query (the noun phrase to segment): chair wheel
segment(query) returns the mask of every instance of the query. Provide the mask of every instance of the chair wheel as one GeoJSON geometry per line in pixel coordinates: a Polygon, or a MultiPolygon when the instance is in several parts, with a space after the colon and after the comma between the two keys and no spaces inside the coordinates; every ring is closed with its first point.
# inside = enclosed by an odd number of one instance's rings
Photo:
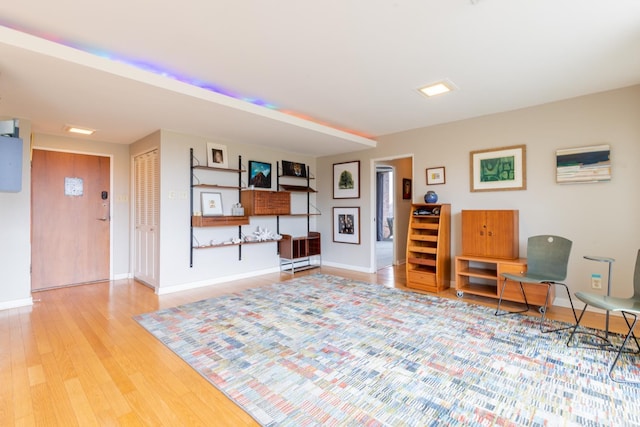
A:
{"type": "Polygon", "coordinates": [[[539,307],[538,310],[540,314],[545,314],[546,310],[545,307],[539,307]]]}
{"type": "Polygon", "coordinates": [[[462,298],[464,296],[464,292],[460,290],[459,289],[456,293],[456,296],[460,298],[462,298]]]}

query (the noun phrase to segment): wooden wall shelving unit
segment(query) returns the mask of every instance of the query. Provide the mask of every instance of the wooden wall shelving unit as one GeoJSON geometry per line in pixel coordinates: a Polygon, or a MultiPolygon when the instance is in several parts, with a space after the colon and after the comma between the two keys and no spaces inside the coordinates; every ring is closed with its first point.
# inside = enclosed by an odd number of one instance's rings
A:
{"type": "MultiPolygon", "coordinates": [[[[311,194],[318,192],[311,187],[311,180],[315,179],[311,176],[309,166],[306,167],[306,176],[302,177],[283,175],[281,172],[280,164],[278,161],[277,166],[278,173],[277,180],[277,188],[285,191],[292,195],[299,194],[306,196],[306,213],[293,213],[289,212],[286,216],[307,216],[307,233],[303,236],[292,236],[288,234],[282,234],[283,238],[278,245],[278,250],[280,258],[280,270],[292,273],[304,270],[320,267],[322,263],[321,258],[321,239],[320,232],[310,231],[310,217],[314,215],[320,215],[320,212],[311,212],[311,194]],[[294,181],[299,181],[304,180],[304,185],[292,184],[288,182],[281,182],[282,178],[294,181]]],[[[280,218],[278,217],[277,228],[280,234],[280,218]]]]}
{"type": "Polygon", "coordinates": [[[242,246],[247,244],[270,243],[278,240],[258,241],[234,243],[207,244],[194,246],[195,231],[194,228],[205,227],[225,227],[238,226],[238,238],[242,240],[242,225],[249,225],[249,215],[237,216],[230,215],[216,216],[199,216],[194,215],[194,189],[213,189],[238,190],[238,196],[237,200],[241,200],[242,188],[242,173],[247,171],[242,169],[242,157],[238,155],[238,169],[228,168],[210,167],[196,164],[196,160],[192,149],[190,149],[190,205],[191,209],[190,228],[190,267],[193,267],[193,255],[194,249],[201,249],[216,248],[234,246],[238,246],[238,259],[242,260],[242,246]],[[205,173],[234,173],[238,175],[238,186],[223,185],[201,182],[199,178],[195,178],[195,171],[202,171],[205,173]]]}

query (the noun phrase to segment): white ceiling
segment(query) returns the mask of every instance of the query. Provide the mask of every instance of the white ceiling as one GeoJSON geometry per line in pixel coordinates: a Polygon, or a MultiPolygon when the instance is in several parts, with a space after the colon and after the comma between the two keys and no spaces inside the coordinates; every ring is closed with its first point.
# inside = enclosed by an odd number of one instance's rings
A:
{"type": "Polygon", "coordinates": [[[307,0],[188,0],[161,7],[156,0],[113,0],[109,2],[23,0],[1,2],[0,15],[0,116],[30,118],[34,132],[60,135],[66,123],[99,129],[90,139],[127,144],[162,128],[228,143],[236,141],[314,156],[319,156],[370,148],[378,136],[559,100],[640,83],[640,0],[325,0],[312,2],[307,0]],[[428,99],[416,92],[419,86],[446,78],[458,85],[455,92],[428,99]],[[278,107],[278,111],[247,102],[243,98],[259,99],[278,107]],[[231,97],[191,84],[197,82],[235,95],[231,97]],[[163,70],[174,76],[168,77],[148,69],[163,70]],[[292,111],[308,120],[281,111],[292,111]]]}

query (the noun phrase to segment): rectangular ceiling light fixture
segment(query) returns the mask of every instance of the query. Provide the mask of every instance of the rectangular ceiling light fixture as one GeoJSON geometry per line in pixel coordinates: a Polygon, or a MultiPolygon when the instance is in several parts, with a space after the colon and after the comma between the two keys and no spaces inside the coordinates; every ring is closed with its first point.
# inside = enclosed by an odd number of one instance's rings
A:
{"type": "Polygon", "coordinates": [[[94,129],[84,128],[76,126],[70,125],[66,125],[64,129],[67,132],[79,134],[84,135],[92,135],[95,131],[94,129]]]}
{"type": "Polygon", "coordinates": [[[449,92],[455,89],[455,85],[448,81],[441,81],[439,82],[433,83],[418,89],[425,96],[429,97],[449,92]]]}

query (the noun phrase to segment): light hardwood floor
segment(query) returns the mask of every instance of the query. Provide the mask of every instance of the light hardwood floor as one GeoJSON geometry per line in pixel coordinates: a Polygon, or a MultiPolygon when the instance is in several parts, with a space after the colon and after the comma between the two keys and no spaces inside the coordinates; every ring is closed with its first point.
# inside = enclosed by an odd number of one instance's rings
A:
{"type": "MultiPolygon", "coordinates": [[[[0,426],[91,426],[95,425],[108,426],[253,426],[257,423],[135,322],[131,316],[138,314],[292,278],[287,274],[274,273],[254,278],[180,293],[158,296],[148,287],[130,280],[84,285],[34,293],[34,307],[0,311],[0,426]]],[[[404,289],[404,266],[382,269],[375,275],[328,268],[300,273],[295,276],[321,272],[404,289]]],[[[548,311],[549,317],[562,320],[570,320],[570,310],[555,307],[548,311]]],[[[603,328],[603,315],[589,314],[588,324],[603,328]]],[[[465,296],[464,300],[495,307],[495,301],[465,296]]],[[[611,330],[621,330],[621,320],[613,319],[611,330]]],[[[454,289],[439,295],[456,298],[454,289]]],[[[603,363],[609,363],[608,355],[603,352],[603,363]]]]}

